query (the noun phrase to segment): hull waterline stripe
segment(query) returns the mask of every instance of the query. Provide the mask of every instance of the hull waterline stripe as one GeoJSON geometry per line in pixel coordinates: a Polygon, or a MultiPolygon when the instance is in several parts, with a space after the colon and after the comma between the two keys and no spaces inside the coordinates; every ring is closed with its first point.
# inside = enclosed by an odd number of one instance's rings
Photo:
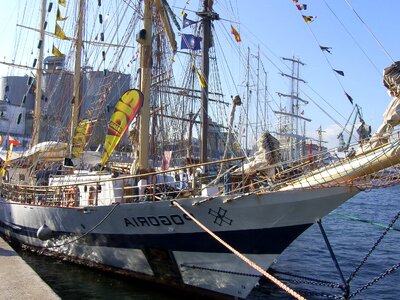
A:
{"type": "MultiPolygon", "coordinates": [[[[194,232],[190,233],[147,234],[112,234],[90,233],[80,239],[78,243],[82,245],[134,249],[140,249],[147,247],[165,249],[173,251],[200,252],[227,253],[229,252],[226,248],[217,242],[204,232],[194,232]]],[[[225,231],[216,232],[220,237],[243,253],[252,254],[280,254],[292,242],[312,224],[303,224],[300,225],[272,228],[225,231]]],[[[0,221],[0,227],[19,235],[36,238],[37,229],[17,225],[20,230],[15,230],[14,224],[7,224],[0,221]]],[[[62,242],[56,240],[68,238],[74,239],[83,234],[70,232],[54,231],[52,240],[55,245],[62,242]]]]}

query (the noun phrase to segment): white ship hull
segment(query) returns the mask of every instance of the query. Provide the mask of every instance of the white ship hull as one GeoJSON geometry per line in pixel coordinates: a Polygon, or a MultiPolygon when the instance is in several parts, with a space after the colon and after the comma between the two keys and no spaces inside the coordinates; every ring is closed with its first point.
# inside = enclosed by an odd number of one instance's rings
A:
{"type": "MultiPolygon", "coordinates": [[[[49,251],[90,265],[107,266],[115,270],[129,273],[140,278],[171,285],[245,299],[259,279],[261,275],[232,254],[201,229],[169,201],[130,203],[116,205],[69,208],[21,204],[2,199],[0,203],[0,230],[6,235],[26,245],[37,248],[45,248],[49,251]],[[45,242],[37,238],[37,231],[45,223],[52,231],[53,237],[45,242]]],[[[198,205],[191,205],[203,198],[191,198],[176,200],[197,219],[232,246],[265,269],[303,232],[318,219],[323,217],[360,191],[354,187],[331,187],[311,190],[300,190],[246,195],[236,198],[231,201],[223,201],[236,196],[223,196],[211,199],[198,205]]]]}

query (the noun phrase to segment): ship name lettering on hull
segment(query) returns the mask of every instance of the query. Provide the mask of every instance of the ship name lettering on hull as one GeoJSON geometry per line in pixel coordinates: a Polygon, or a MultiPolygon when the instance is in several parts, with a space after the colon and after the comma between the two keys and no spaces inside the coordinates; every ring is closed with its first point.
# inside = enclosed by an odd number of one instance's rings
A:
{"type": "Polygon", "coordinates": [[[143,216],[124,218],[124,222],[126,227],[130,227],[130,226],[134,227],[157,226],[183,225],[188,221],[192,221],[191,220],[186,214],[181,215],[175,214],[174,215],[164,216],[166,215],[154,216],[143,216]]]}

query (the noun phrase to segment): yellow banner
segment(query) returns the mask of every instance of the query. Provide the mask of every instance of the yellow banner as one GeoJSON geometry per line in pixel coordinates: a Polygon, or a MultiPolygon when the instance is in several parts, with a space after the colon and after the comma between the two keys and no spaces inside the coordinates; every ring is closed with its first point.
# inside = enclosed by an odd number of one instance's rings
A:
{"type": "Polygon", "coordinates": [[[143,96],[142,92],[136,89],[132,89],[125,92],[120,98],[117,103],[113,114],[111,117],[109,124],[105,141],[104,152],[102,159],[102,169],[106,163],[117,145],[128,128],[134,117],[138,114],[141,107],[143,103],[143,96]]]}
{"type": "Polygon", "coordinates": [[[75,158],[79,158],[83,152],[84,151],[87,139],[91,132],[92,126],[95,121],[86,119],[82,119],[84,120],[81,120],[76,128],[75,133],[73,140],[72,155],[75,158]]]}

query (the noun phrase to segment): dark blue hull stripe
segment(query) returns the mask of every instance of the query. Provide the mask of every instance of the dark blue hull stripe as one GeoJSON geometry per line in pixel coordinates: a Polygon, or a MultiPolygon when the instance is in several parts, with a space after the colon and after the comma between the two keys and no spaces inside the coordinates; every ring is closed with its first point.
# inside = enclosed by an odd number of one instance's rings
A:
{"type": "MultiPolygon", "coordinates": [[[[138,249],[155,248],[173,251],[202,252],[229,253],[227,249],[216,241],[205,232],[197,232],[195,233],[143,234],[107,234],[91,233],[78,240],[76,243],[93,246],[138,249]]],[[[242,253],[251,254],[280,254],[291,243],[308,228],[313,224],[305,224],[301,225],[289,226],[274,228],[226,231],[214,232],[222,239],[242,253]]],[[[17,226],[21,228],[16,230],[16,226],[10,226],[0,221],[0,226],[13,232],[22,235],[36,237],[37,229],[17,226]]],[[[68,235],[75,238],[81,236],[74,233],[58,232],[54,232],[55,239],[68,235]]],[[[59,244],[63,243],[60,239],[59,244]]]]}

